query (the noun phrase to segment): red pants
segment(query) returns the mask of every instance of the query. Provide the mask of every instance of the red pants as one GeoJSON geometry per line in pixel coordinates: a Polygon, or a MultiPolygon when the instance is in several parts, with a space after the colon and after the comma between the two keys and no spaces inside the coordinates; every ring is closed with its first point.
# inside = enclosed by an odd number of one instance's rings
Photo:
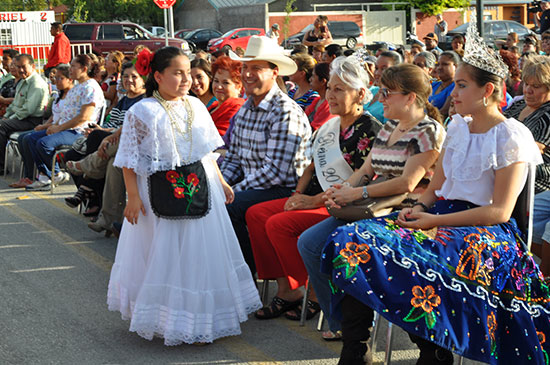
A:
{"type": "Polygon", "coordinates": [[[297,241],[302,232],[330,216],[325,207],[307,210],[284,211],[284,206],[288,198],[283,198],[257,204],[249,208],[246,213],[246,220],[259,279],[272,279],[286,277],[292,289],[305,285],[308,275],[297,248],[297,241]]]}

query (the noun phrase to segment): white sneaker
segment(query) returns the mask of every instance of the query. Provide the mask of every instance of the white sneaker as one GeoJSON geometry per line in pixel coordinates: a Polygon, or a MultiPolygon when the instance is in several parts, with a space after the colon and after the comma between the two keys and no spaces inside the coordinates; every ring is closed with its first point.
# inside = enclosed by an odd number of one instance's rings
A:
{"type": "Polygon", "coordinates": [[[54,176],[53,181],[55,185],[61,184],[65,182],[69,181],[70,177],[69,173],[61,171],[62,172],[60,172],[54,176]]]}
{"type": "Polygon", "coordinates": [[[37,180],[31,184],[26,186],[25,189],[28,190],[42,191],[46,191],[50,189],[50,184],[49,180],[46,182],[38,180],[37,180]]]}

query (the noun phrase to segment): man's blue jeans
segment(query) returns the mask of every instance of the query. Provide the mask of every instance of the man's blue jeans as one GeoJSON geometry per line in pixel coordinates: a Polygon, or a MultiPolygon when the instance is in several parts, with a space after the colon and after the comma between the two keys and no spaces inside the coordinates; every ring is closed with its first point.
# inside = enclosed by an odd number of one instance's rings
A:
{"type": "Polygon", "coordinates": [[[31,134],[35,132],[33,129],[29,131],[21,132],[18,138],[18,149],[23,161],[24,169],[24,177],[29,178],[27,179],[33,180],[34,176],[33,177],[34,171],[34,161],[31,150],[29,144],[29,138],[31,134]]]}
{"type": "Polygon", "coordinates": [[[330,317],[331,289],[329,283],[330,277],[320,271],[321,261],[321,254],[329,236],[336,228],[348,223],[333,217],[330,217],[304,231],[299,238],[298,243],[298,249],[308,272],[309,277],[309,281],[315,291],[320,305],[328,320],[330,330],[334,332],[341,329],[341,322],[330,317]]]}
{"type": "Polygon", "coordinates": [[[542,243],[542,239],[550,243],[550,191],[545,191],[535,195],[534,200],[533,223],[533,243],[538,244],[542,243]]]}
{"type": "Polygon", "coordinates": [[[256,268],[245,217],[246,211],[252,206],[259,203],[271,200],[283,198],[290,196],[293,188],[281,187],[274,187],[270,189],[260,190],[248,190],[236,192],[234,202],[226,206],[235,232],[240,244],[241,250],[245,260],[251,270],[253,277],[256,272],[256,268]]]}
{"type": "MultiPolygon", "coordinates": [[[[33,133],[28,136],[28,144],[34,161],[39,171],[51,178],[52,174],[51,170],[53,156],[54,156],[56,147],[63,145],[70,145],[81,135],[74,130],[65,130],[54,134],[48,135],[46,134],[46,130],[42,130],[33,133]]],[[[60,171],[56,162],[54,174],[56,174],[60,171]]]]}

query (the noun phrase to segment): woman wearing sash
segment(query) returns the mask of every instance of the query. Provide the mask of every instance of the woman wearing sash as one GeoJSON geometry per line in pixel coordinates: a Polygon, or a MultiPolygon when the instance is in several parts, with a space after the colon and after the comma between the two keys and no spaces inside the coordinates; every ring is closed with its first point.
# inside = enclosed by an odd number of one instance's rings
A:
{"type": "Polygon", "coordinates": [[[191,84],[190,61],[179,48],[166,47],[159,50],[148,60],[138,60],[140,67],[150,68],[146,89],[146,98],[132,106],[126,113],[114,165],[123,168],[128,201],[124,212],[125,220],[121,232],[108,289],[108,305],[110,310],[121,312],[122,318],[130,320],[130,330],[149,340],[156,336],[163,337],[165,345],[177,345],[181,343],[209,343],[221,337],[240,334],[240,322],[247,320],[248,314],[261,307],[258,293],[248,267],[244,260],[224,204],[232,201],[234,196],[232,190],[222,177],[212,152],[223,143],[205,106],[196,98],[187,95],[191,84]]]}
{"type": "MultiPolygon", "coordinates": [[[[348,181],[355,186],[365,176],[372,178],[376,175],[387,180],[374,185],[352,187],[347,184],[335,185],[326,192],[331,209],[336,209],[340,206],[364,197],[385,197],[406,192],[410,194],[404,203],[412,202],[426,186],[431,177],[433,168],[443,144],[445,132],[439,121],[440,116],[436,109],[427,100],[432,91],[429,76],[417,66],[410,64],[403,64],[386,69],[380,78],[381,87],[378,93],[384,108],[384,116],[388,120],[375,139],[372,149],[364,164],[348,181]]],[[[330,314],[331,289],[329,285],[329,276],[320,272],[321,253],[328,236],[338,227],[348,222],[331,217],[304,231],[298,242],[298,249],[307,269],[310,282],[316,292],[319,304],[325,314],[330,314]]],[[[323,337],[334,337],[335,329],[340,330],[340,322],[328,315],[329,331],[323,337]]]]}
{"type": "MultiPolygon", "coordinates": [[[[313,146],[313,162],[305,171],[301,177],[294,193],[290,198],[279,199],[254,205],[247,212],[246,217],[259,279],[277,279],[278,291],[270,305],[256,312],[256,317],[262,319],[275,318],[288,311],[297,308],[303,295],[299,288],[305,284],[307,279],[307,272],[298,253],[296,243],[300,234],[309,227],[327,218],[329,214],[324,206],[323,192],[333,184],[343,182],[361,165],[368,154],[374,138],[382,125],[369,114],[363,114],[362,105],[373,97],[368,90],[369,77],[356,58],[340,57],[332,62],[326,97],[330,107],[330,112],[336,116],[327,122],[317,131],[313,146]]],[[[308,305],[307,319],[311,318],[320,310],[313,293],[308,305]]],[[[300,310],[287,313],[291,319],[299,319],[300,310]]]]}

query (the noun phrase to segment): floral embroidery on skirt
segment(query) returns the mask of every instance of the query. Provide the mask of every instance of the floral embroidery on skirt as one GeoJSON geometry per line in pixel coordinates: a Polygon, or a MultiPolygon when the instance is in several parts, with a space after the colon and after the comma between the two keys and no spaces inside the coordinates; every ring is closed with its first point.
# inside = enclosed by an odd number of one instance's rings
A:
{"type": "MultiPolygon", "coordinates": [[[[407,229],[396,224],[397,212],[388,216],[355,222],[338,228],[329,239],[322,256],[322,270],[331,275],[333,294],[332,312],[339,315],[339,302],[345,294],[352,295],[410,333],[417,335],[469,358],[487,363],[548,364],[550,347],[545,340],[550,333],[550,303],[549,289],[531,254],[527,253],[515,221],[493,226],[453,227],[440,227],[428,231],[407,229]]],[[[442,200],[437,202],[430,212],[442,214],[471,208],[467,202],[442,200]]]]}

